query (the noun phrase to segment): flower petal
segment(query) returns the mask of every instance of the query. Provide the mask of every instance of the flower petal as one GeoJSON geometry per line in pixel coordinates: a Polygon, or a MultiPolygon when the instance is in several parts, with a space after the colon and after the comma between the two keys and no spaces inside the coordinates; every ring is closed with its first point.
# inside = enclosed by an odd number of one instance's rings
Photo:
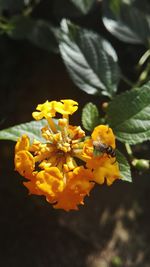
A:
{"type": "Polygon", "coordinates": [[[107,185],[111,185],[116,179],[120,179],[120,175],[118,163],[117,162],[113,162],[114,160],[115,159],[110,159],[108,157],[105,161],[101,162],[101,165],[99,167],[95,168],[93,172],[94,176],[94,181],[100,184],[103,184],[105,181],[106,178],[107,185]]]}
{"type": "Polygon", "coordinates": [[[17,170],[20,174],[26,178],[30,179],[31,177],[32,179],[33,174],[32,174],[34,170],[35,166],[35,163],[34,158],[31,153],[25,150],[24,150],[17,152],[15,156],[15,170],[17,170]]]}
{"type": "Polygon", "coordinates": [[[103,125],[98,125],[100,126],[95,127],[93,132],[91,136],[93,141],[99,141],[110,146],[112,146],[112,148],[115,148],[115,137],[112,130],[109,126],[103,125]]]}
{"type": "Polygon", "coordinates": [[[93,175],[91,171],[86,169],[83,167],[78,167],[73,170],[73,171],[68,173],[67,176],[67,181],[66,186],[63,191],[59,194],[57,200],[57,204],[54,205],[54,208],[59,209],[63,209],[67,211],[72,210],[76,210],[78,209],[78,205],[83,205],[84,203],[84,197],[89,194],[94,185],[95,184],[91,182],[93,179],[93,175]]]}
{"type": "Polygon", "coordinates": [[[30,143],[29,142],[29,137],[26,135],[24,135],[20,138],[19,138],[16,144],[15,148],[15,152],[17,152],[23,150],[28,150],[29,148],[30,143]]]}
{"type": "Polygon", "coordinates": [[[56,106],[56,108],[57,112],[63,115],[72,115],[78,108],[78,104],[77,102],[70,99],[65,99],[67,100],[61,100],[61,102],[58,102],[56,106]]]}
{"type": "Polygon", "coordinates": [[[39,104],[36,108],[36,110],[39,110],[34,112],[33,111],[32,115],[35,120],[39,120],[43,118],[47,118],[45,119],[55,117],[56,111],[55,106],[57,106],[57,101],[50,101],[52,102],[47,101],[42,104],[39,104]]]}
{"type": "Polygon", "coordinates": [[[62,174],[57,167],[48,167],[50,168],[46,168],[46,170],[41,171],[37,174],[36,179],[36,184],[37,188],[43,192],[43,195],[52,197],[57,196],[58,192],[60,192],[63,190],[64,186],[63,178],[62,174]]]}

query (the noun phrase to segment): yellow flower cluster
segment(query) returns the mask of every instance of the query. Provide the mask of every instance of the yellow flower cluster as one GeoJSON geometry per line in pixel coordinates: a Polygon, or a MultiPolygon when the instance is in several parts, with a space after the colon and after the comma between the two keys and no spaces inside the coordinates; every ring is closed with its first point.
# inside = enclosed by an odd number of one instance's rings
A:
{"type": "Polygon", "coordinates": [[[84,204],[84,197],[88,195],[95,184],[96,183],[102,184],[106,181],[108,185],[111,185],[114,181],[120,177],[119,169],[115,157],[108,153],[107,149],[95,156],[94,150],[95,152],[94,142],[105,144],[105,148],[115,149],[115,138],[111,128],[105,125],[100,125],[95,128],[90,138],[85,138],[85,133],[80,126],[73,126],[69,124],[69,115],[72,115],[78,108],[78,103],[72,100],[62,100],[60,101],[47,101],[43,104],[38,105],[35,112],[32,114],[35,120],[40,120],[44,117],[47,121],[47,125],[41,129],[41,133],[45,140],[44,144],[37,140],[35,140],[31,143],[29,138],[27,135],[23,135],[18,141],[15,148],[15,169],[28,180],[24,184],[28,189],[30,194],[43,195],[45,196],[47,201],[52,204],[56,208],[63,209],[67,211],[73,209],[78,209],[78,204],[84,204]],[[57,112],[63,116],[58,119],[58,123],[56,124],[53,119],[56,115],[57,112]]]}

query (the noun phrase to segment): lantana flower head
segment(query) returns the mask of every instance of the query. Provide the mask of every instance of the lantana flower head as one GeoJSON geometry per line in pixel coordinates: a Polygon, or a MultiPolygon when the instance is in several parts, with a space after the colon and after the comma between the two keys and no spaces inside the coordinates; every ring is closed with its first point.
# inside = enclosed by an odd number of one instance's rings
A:
{"type": "Polygon", "coordinates": [[[37,120],[46,119],[47,123],[41,130],[41,134],[45,140],[43,143],[37,140],[33,140],[33,143],[26,134],[19,138],[15,148],[15,168],[20,174],[26,178],[24,184],[28,189],[30,194],[43,195],[48,202],[52,204],[54,208],[64,209],[65,210],[78,209],[78,205],[83,205],[85,196],[88,196],[95,183],[103,184],[106,181],[109,186],[111,184],[120,177],[118,165],[115,158],[105,153],[95,155],[94,150],[94,141],[101,142],[115,149],[115,138],[111,129],[105,125],[100,125],[95,128],[91,136],[91,137],[86,138],[85,133],[80,126],[74,126],[69,124],[69,115],[72,115],[78,108],[78,103],[72,100],[62,100],[60,101],[47,101],[43,104],[39,104],[36,111],[33,113],[33,117],[37,120]],[[57,114],[61,114],[62,117],[57,120],[57,126],[53,119],[57,114]]]}

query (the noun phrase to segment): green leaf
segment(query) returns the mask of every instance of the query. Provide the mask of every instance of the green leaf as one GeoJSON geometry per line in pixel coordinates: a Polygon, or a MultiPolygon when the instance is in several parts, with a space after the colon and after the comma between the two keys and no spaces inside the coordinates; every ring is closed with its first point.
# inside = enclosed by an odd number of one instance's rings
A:
{"type": "Polygon", "coordinates": [[[125,157],[120,151],[116,150],[116,157],[117,161],[119,164],[119,168],[121,175],[121,179],[124,181],[132,182],[132,179],[130,166],[126,158],[125,157]]]}
{"type": "Polygon", "coordinates": [[[138,9],[135,4],[133,6],[133,1],[129,0],[128,1],[124,0],[107,0],[103,1],[103,22],[108,31],[109,31],[116,37],[121,40],[125,42],[134,43],[143,43],[147,45],[149,45],[150,39],[150,16],[144,12],[143,13],[142,9],[138,9]]]}
{"type": "Polygon", "coordinates": [[[17,141],[19,137],[20,137],[24,134],[28,135],[31,140],[31,142],[34,138],[42,142],[43,141],[45,141],[41,134],[41,128],[48,124],[47,123],[47,122],[44,118],[43,120],[37,121],[33,121],[26,123],[25,123],[8,128],[0,131],[0,140],[6,140],[17,141]]]}
{"type": "Polygon", "coordinates": [[[110,43],[97,34],[91,31],[78,27],[71,23],[65,20],[63,20],[61,24],[62,34],[60,40],[60,52],[71,78],[78,87],[87,93],[92,94],[96,94],[103,95],[107,96],[111,98],[115,94],[120,77],[119,73],[118,60],[116,53],[110,43]]]}
{"type": "Polygon", "coordinates": [[[82,112],[82,122],[83,126],[86,130],[91,131],[95,128],[94,127],[98,125],[99,121],[99,113],[97,107],[92,103],[87,103],[83,109],[82,112]]]}
{"type": "Polygon", "coordinates": [[[94,0],[69,0],[84,14],[88,13],[88,12],[94,3],[95,2],[97,1],[94,0]]]}
{"type": "Polygon", "coordinates": [[[113,130],[117,138],[122,142],[131,144],[135,144],[140,143],[147,140],[150,140],[150,81],[148,83],[139,88],[136,88],[126,92],[116,97],[109,105],[107,111],[108,123],[113,130]]]}
{"type": "Polygon", "coordinates": [[[58,50],[58,45],[56,37],[58,30],[59,29],[54,28],[50,23],[46,22],[43,20],[34,20],[28,17],[18,16],[16,16],[10,21],[12,28],[8,33],[8,34],[11,38],[21,40],[21,39],[25,39],[38,46],[39,47],[48,51],[57,52],[58,50]]]}

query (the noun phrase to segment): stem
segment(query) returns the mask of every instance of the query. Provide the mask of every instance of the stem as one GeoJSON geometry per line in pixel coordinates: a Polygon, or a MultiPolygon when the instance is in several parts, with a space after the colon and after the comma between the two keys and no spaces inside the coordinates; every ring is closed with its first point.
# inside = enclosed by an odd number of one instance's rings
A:
{"type": "Polygon", "coordinates": [[[47,120],[52,131],[55,133],[57,132],[57,129],[55,124],[52,118],[47,118],[47,120]]]}
{"type": "Polygon", "coordinates": [[[140,59],[138,63],[138,67],[139,65],[141,67],[146,61],[150,55],[150,49],[148,49],[143,55],[140,59]]]}
{"type": "Polygon", "coordinates": [[[127,78],[122,74],[121,73],[121,77],[124,82],[126,82],[126,84],[132,87],[135,85],[127,78]]]}
{"type": "MultiPolygon", "coordinates": [[[[143,82],[144,81],[145,81],[149,73],[150,69],[150,64],[147,64],[146,68],[143,70],[139,77],[138,82],[137,80],[136,84],[134,84],[127,78],[122,74],[121,75],[122,80],[126,82],[126,84],[132,87],[136,87],[141,85],[143,82]]],[[[138,64],[138,68],[143,66],[143,65],[147,60],[150,56],[150,49],[148,49],[142,56],[139,61],[138,64]]]]}
{"type": "Polygon", "coordinates": [[[137,87],[141,85],[147,78],[149,74],[150,70],[150,63],[148,64],[147,65],[145,69],[144,69],[140,75],[138,80],[134,87],[137,87]]]}
{"type": "MultiPolygon", "coordinates": [[[[147,63],[147,64],[144,69],[141,73],[137,81],[134,86],[135,87],[139,87],[143,82],[147,80],[150,70],[150,63],[147,63]]],[[[150,49],[148,49],[142,56],[139,61],[137,67],[137,68],[141,68],[148,59],[150,56],[150,49]]]]}
{"type": "Polygon", "coordinates": [[[131,147],[128,143],[125,144],[126,150],[130,158],[131,159],[135,158],[133,157],[133,153],[131,147]]]}

